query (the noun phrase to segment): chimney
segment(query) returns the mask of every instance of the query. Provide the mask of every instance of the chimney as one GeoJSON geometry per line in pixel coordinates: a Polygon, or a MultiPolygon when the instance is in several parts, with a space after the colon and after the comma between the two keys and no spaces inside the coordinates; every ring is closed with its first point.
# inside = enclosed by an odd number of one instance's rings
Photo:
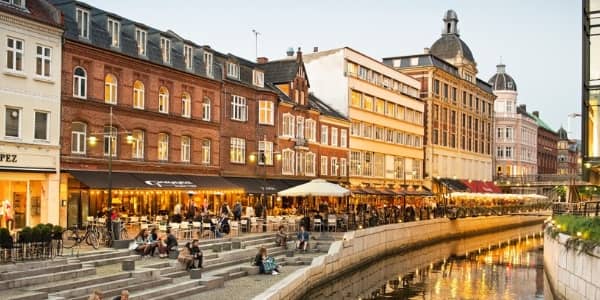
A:
{"type": "Polygon", "coordinates": [[[302,52],[300,47],[298,47],[296,58],[297,61],[301,62],[302,60],[302,52]]]}
{"type": "Polygon", "coordinates": [[[424,48],[424,54],[429,54],[430,52],[430,48],[424,48]]]}
{"type": "Polygon", "coordinates": [[[539,111],[533,111],[532,113],[535,117],[539,118],[539,111]]]}
{"type": "Polygon", "coordinates": [[[267,57],[258,57],[257,59],[257,63],[260,64],[265,64],[269,62],[267,61],[269,61],[267,57]]]}
{"type": "Polygon", "coordinates": [[[293,47],[290,47],[288,48],[286,53],[288,57],[292,57],[294,54],[294,52],[293,47]]]}
{"type": "Polygon", "coordinates": [[[318,48],[316,45],[314,48],[313,46],[313,51],[314,53],[318,52],[318,48]]]}
{"type": "Polygon", "coordinates": [[[525,104],[521,104],[520,106],[519,104],[519,110],[522,112],[526,112],[526,106],[525,104]]]}

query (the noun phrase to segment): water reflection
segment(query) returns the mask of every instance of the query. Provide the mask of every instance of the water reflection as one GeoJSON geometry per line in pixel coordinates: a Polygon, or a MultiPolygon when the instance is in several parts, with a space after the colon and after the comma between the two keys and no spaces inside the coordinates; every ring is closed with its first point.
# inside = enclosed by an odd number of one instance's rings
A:
{"type": "Polygon", "coordinates": [[[319,288],[306,295],[303,299],[519,299],[543,299],[543,271],[542,267],[543,253],[541,248],[543,243],[538,225],[526,228],[501,232],[458,241],[443,243],[390,257],[372,264],[362,269],[337,280],[333,283],[319,288]]]}

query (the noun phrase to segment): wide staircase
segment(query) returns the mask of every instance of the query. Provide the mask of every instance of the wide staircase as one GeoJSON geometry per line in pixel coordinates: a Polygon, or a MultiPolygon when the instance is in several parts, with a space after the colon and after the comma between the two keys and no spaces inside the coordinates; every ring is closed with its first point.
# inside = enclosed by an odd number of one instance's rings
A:
{"type": "MultiPolygon", "coordinates": [[[[251,261],[256,254],[259,247],[266,247],[268,251],[281,265],[292,264],[310,264],[312,258],[301,255],[287,257],[289,251],[275,245],[274,234],[255,234],[239,237],[201,241],[201,246],[204,256],[204,267],[201,271],[201,277],[184,270],[175,259],[143,258],[127,250],[106,249],[83,253],[77,256],[60,257],[51,261],[39,261],[4,265],[0,265],[0,300],[75,299],[85,300],[96,289],[101,290],[105,299],[111,299],[125,289],[129,291],[131,299],[175,299],[224,286],[225,281],[258,273],[258,267],[252,266],[251,261]],[[133,271],[123,271],[121,264],[131,263],[136,264],[133,271]]],[[[334,238],[321,239],[311,242],[311,252],[327,252],[334,238]]]]}

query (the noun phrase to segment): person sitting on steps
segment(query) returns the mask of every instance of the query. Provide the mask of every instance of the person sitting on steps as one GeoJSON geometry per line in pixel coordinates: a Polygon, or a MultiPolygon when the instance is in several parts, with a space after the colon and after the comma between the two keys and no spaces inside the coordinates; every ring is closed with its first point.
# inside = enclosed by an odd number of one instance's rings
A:
{"type": "Polygon", "coordinates": [[[275,240],[276,241],[276,245],[282,247],[287,248],[287,235],[284,231],[284,226],[282,225],[280,225],[277,232],[275,240]]]}
{"type": "Polygon", "coordinates": [[[192,242],[191,248],[191,252],[193,260],[192,266],[195,268],[203,268],[203,254],[200,248],[199,247],[199,241],[195,238],[192,242]]]}
{"type": "Polygon", "coordinates": [[[194,259],[192,253],[191,243],[189,242],[185,244],[185,245],[180,252],[178,257],[177,260],[184,266],[186,271],[192,269],[194,263],[194,259]]]}
{"type": "Polygon", "coordinates": [[[148,239],[148,234],[147,229],[141,229],[134,239],[136,246],[135,251],[143,256],[147,255],[147,248],[149,248],[148,239]]]}
{"type": "Polygon", "coordinates": [[[307,231],[306,232],[304,226],[302,226],[301,225],[300,230],[297,235],[297,249],[305,251],[307,251],[309,240],[309,235],[307,231]]]}
{"type": "Polygon", "coordinates": [[[261,247],[258,253],[255,258],[255,266],[259,266],[260,274],[268,274],[277,275],[280,273],[279,268],[273,257],[267,255],[267,250],[265,247],[261,247]]]}

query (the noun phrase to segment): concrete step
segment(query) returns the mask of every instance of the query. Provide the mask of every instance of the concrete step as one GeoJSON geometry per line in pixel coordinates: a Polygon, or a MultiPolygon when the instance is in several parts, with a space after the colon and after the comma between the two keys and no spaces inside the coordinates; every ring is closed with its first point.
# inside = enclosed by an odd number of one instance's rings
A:
{"type": "Polygon", "coordinates": [[[63,264],[55,266],[49,266],[31,269],[25,270],[0,273],[0,281],[11,280],[38,275],[52,273],[60,272],[78,269],[82,269],[82,264],[78,263],[79,264],[63,264]]]}
{"type": "Polygon", "coordinates": [[[45,267],[56,266],[67,264],[67,259],[61,257],[51,260],[40,261],[24,262],[20,262],[0,265],[0,273],[3,273],[19,271],[23,271],[45,267]]]}
{"type": "Polygon", "coordinates": [[[12,295],[10,295],[4,291],[0,297],[0,299],[13,300],[44,300],[48,299],[48,293],[42,292],[29,291],[25,291],[19,290],[18,292],[12,295]]]}
{"type": "MultiPolygon", "coordinates": [[[[145,291],[151,290],[155,287],[166,286],[170,285],[172,283],[172,279],[166,278],[162,278],[156,280],[148,281],[133,283],[125,287],[117,288],[112,288],[108,290],[102,290],[104,300],[105,299],[111,299],[119,295],[123,289],[127,289],[130,294],[135,293],[142,293],[145,291]]],[[[70,300],[86,300],[89,298],[89,294],[84,296],[78,297],[70,298],[70,300]]]]}
{"type": "Polygon", "coordinates": [[[83,286],[51,294],[51,296],[59,297],[63,297],[66,299],[74,298],[84,296],[88,296],[94,291],[92,290],[98,289],[102,291],[112,289],[122,289],[129,286],[130,284],[134,282],[134,278],[126,278],[122,279],[102,282],[83,286]]]}
{"type": "Polygon", "coordinates": [[[161,276],[172,279],[184,277],[189,275],[189,272],[185,270],[176,270],[178,271],[174,271],[164,274],[161,273],[161,276]]]}
{"type": "Polygon", "coordinates": [[[103,266],[113,264],[120,263],[127,260],[140,260],[142,257],[139,255],[132,254],[134,255],[121,256],[109,258],[102,258],[102,259],[86,261],[85,264],[89,264],[97,267],[99,266],[103,266]]]}
{"type": "MultiPolygon", "coordinates": [[[[142,291],[136,292],[130,292],[129,300],[143,300],[151,298],[164,299],[176,293],[193,290],[195,294],[195,288],[201,287],[198,280],[191,280],[189,281],[184,281],[179,283],[163,285],[154,285],[154,288],[149,288],[142,291]]],[[[179,298],[167,298],[169,299],[177,299],[179,298]]]]}
{"type": "Polygon", "coordinates": [[[65,280],[87,276],[93,275],[97,274],[95,268],[80,268],[78,269],[65,271],[31,276],[26,277],[0,281],[0,291],[8,289],[18,288],[30,286],[40,284],[65,280]]]}
{"type": "Polygon", "coordinates": [[[183,298],[181,297],[185,297],[203,292],[209,289],[206,286],[202,285],[198,285],[198,286],[190,288],[186,290],[182,290],[178,292],[170,293],[167,295],[163,295],[159,297],[154,298],[150,298],[150,300],[177,300],[183,298]]]}
{"type": "Polygon", "coordinates": [[[98,283],[115,281],[130,278],[130,274],[126,273],[120,273],[118,274],[114,274],[102,276],[96,276],[84,278],[81,278],[73,280],[73,279],[62,282],[53,282],[53,283],[34,286],[30,287],[27,289],[41,292],[54,293],[67,290],[73,289],[84,286],[92,285],[98,283]]]}
{"type": "Polygon", "coordinates": [[[83,262],[95,261],[99,260],[119,257],[128,256],[132,254],[130,251],[124,251],[106,250],[108,251],[104,251],[96,253],[88,253],[73,258],[83,262]]]}

